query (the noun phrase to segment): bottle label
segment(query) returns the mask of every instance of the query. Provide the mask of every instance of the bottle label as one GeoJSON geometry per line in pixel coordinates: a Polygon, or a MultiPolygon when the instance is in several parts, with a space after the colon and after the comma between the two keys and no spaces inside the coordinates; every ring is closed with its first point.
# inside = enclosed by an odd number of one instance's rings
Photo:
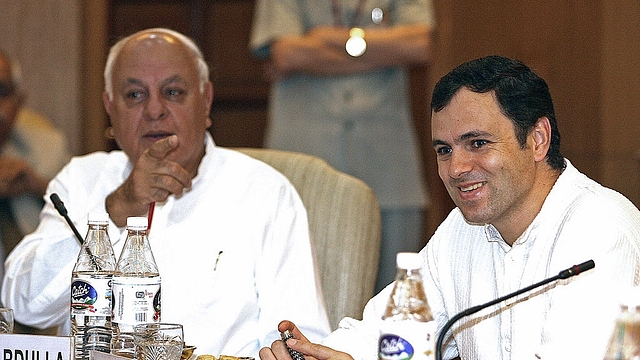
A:
{"type": "Polygon", "coordinates": [[[414,359],[431,360],[435,359],[435,335],[436,325],[435,321],[422,322],[406,320],[404,321],[382,321],[378,349],[379,359],[384,360],[403,360],[414,359]]]}
{"type": "Polygon", "coordinates": [[[119,324],[121,328],[125,328],[131,332],[134,325],[143,323],[156,322],[160,322],[161,304],[161,280],[160,276],[139,278],[133,277],[120,277],[114,276],[112,283],[113,303],[113,307],[112,322],[119,324]]]}
{"type": "Polygon", "coordinates": [[[89,275],[77,275],[72,278],[71,287],[71,306],[70,310],[72,316],[78,315],[89,316],[111,316],[111,300],[112,296],[111,289],[111,276],[107,275],[96,277],[89,275]]]}

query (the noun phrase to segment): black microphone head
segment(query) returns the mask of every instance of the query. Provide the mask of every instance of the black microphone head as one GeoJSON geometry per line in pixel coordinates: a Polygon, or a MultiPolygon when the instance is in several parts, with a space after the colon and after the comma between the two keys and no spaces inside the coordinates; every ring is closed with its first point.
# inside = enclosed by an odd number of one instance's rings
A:
{"type": "Polygon", "coordinates": [[[581,264],[577,265],[578,269],[578,273],[586,271],[591,269],[595,267],[595,263],[593,260],[589,260],[581,264]]]}
{"type": "Polygon", "coordinates": [[[595,263],[592,259],[577,265],[575,265],[568,269],[561,271],[558,276],[561,279],[565,279],[579,274],[583,272],[591,269],[595,267],[595,263]]]}
{"type": "Polygon", "coordinates": [[[64,205],[64,204],[56,193],[52,193],[50,196],[51,201],[53,202],[54,206],[59,213],[60,215],[65,216],[67,215],[67,211],[65,206],[64,205]]]}

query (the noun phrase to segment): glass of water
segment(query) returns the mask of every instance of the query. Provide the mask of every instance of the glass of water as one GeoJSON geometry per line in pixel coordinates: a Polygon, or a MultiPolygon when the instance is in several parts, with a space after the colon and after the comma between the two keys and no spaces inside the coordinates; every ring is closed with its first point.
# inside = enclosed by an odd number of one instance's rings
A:
{"type": "Polygon", "coordinates": [[[180,360],[184,344],[183,326],[179,324],[167,323],[147,323],[134,326],[134,339],[135,351],[137,360],[180,360]]]}
{"type": "Polygon", "coordinates": [[[13,333],[14,323],[14,316],[13,309],[9,308],[1,308],[0,306],[0,333],[6,333],[8,334],[13,333]]]}

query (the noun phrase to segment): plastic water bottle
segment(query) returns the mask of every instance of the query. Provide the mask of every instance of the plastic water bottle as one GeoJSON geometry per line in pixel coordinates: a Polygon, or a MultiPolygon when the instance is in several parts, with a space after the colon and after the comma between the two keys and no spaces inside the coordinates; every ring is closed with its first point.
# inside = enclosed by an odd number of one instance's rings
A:
{"type": "Polygon", "coordinates": [[[640,360],[640,288],[635,288],[627,294],[620,307],[620,311],[611,334],[604,360],[640,360]]]}
{"type": "Polygon", "coordinates": [[[88,230],[82,245],[72,273],[70,312],[71,316],[72,334],[75,338],[75,359],[89,359],[89,350],[93,350],[110,353],[111,329],[111,281],[116,265],[116,260],[108,232],[109,217],[107,213],[89,213],[88,218],[88,230]]]}
{"type": "Polygon", "coordinates": [[[422,261],[420,255],[416,253],[397,253],[397,260],[398,271],[395,280],[393,290],[390,296],[381,324],[378,351],[378,359],[434,359],[435,355],[436,327],[426,297],[420,272],[422,261]]]}
{"type": "Polygon", "coordinates": [[[161,280],[155,260],[153,256],[147,234],[147,217],[128,217],[127,222],[127,237],[118,261],[112,283],[113,303],[113,313],[112,317],[113,329],[113,335],[111,345],[111,354],[131,358],[135,358],[135,348],[133,342],[133,327],[138,324],[160,322],[161,292],[161,280]]]}

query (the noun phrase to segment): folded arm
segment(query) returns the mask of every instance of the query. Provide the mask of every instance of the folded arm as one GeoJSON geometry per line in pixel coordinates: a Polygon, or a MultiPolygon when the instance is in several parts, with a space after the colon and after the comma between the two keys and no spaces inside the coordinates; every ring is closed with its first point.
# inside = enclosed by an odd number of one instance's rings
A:
{"type": "Polygon", "coordinates": [[[271,67],[272,75],[276,78],[284,77],[291,74],[300,73],[319,75],[341,75],[368,71],[389,66],[402,66],[424,64],[428,62],[431,56],[431,31],[427,25],[419,24],[412,25],[401,25],[385,28],[371,28],[364,29],[367,49],[363,55],[355,58],[346,53],[345,46],[346,42],[349,38],[349,28],[343,27],[317,27],[303,36],[286,36],[275,41],[271,46],[271,67]]]}

